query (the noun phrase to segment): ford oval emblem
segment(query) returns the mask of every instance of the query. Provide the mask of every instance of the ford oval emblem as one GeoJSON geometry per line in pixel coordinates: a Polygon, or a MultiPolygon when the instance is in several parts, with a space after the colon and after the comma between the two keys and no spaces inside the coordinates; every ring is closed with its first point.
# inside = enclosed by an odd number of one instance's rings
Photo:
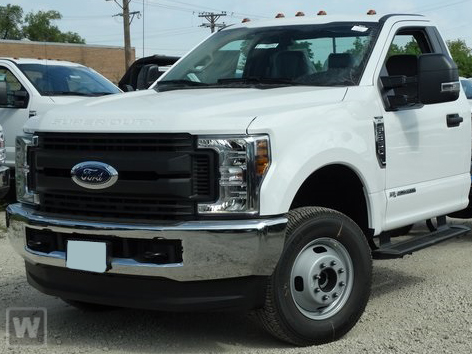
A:
{"type": "Polygon", "coordinates": [[[104,189],[110,187],[116,183],[118,179],[118,173],[116,169],[109,165],[101,162],[91,161],[80,163],[71,168],[71,179],[78,185],[84,188],[97,190],[100,189],[104,189]]]}

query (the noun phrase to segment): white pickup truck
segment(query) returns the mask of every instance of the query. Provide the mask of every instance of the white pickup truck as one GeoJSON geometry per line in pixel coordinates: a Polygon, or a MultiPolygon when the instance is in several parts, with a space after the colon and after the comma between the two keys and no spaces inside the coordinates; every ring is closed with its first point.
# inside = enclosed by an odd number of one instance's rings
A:
{"type": "Polygon", "coordinates": [[[0,58],[0,86],[4,87],[0,92],[0,122],[4,130],[7,154],[6,159],[6,165],[15,168],[15,142],[16,136],[21,135],[23,126],[30,117],[37,115],[41,115],[53,107],[77,101],[89,97],[94,97],[121,92],[113,83],[92,69],[82,65],[66,61],[39,59],[13,58],[0,58]]]}
{"type": "Polygon", "coordinates": [[[470,185],[471,133],[470,107],[460,85],[457,69],[435,25],[425,17],[413,15],[347,17],[328,16],[285,18],[239,24],[220,30],[180,60],[148,90],[75,103],[29,119],[16,145],[17,193],[20,202],[7,208],[8,236],[13,247],[24,257],[28,282],[42,292],[59,297],[80,307],[95,304],[176,311],[227,309],[254,310],[270,334],[299,346],[329,342],[341,337],[355,325],[369,300],[372,277],[372,258],[397,258],[469,231],[466,227],[447,224],[444,216],[467,206],[470,185]],[[398,242],[391,241],[389,231],[435,217],[438,221],[437,231],[398,242]],[[389,49],[413,42],[420,55],[395,54],[389,49]]]}

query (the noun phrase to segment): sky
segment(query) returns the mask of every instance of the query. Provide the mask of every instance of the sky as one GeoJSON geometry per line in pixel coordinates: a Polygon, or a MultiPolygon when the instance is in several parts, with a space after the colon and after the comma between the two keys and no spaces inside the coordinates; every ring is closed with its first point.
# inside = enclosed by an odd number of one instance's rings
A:
{"type": "MultiPolygon", "coordinates": [[[[136,57],[158,54],[167,55],[182,55],[206,38],[210,33],[210,29],[199,26],[206,21],[198,16],[200,12],[226,12],[227,16],[218,21],[228,24],[240,22],[243,18],[247,17],[253,20],[275,17],[276,13],[283,12],[287,17],[292,16],[298,11],[302,11],[308,16],[313,16],[320,10],[325,10],[328,14],[364,14],[370,9],[375,9],[378,14],[399,13],[421,13],[434,20],[446,39],[464,39],[472,48],[472,0],[396,0],[392,1],[340,0],[321,1],[297,0],[286,1],[278,0],[131,0],[130,11],[138,11],[145,15],[134,19],[131,25],[131,44],[136,50],[136,57]]],[[[8,3],[21,6],[25,13],[41,10],[57,10],[63,15],[63,19],[54,22],[63,31],[73,31],[85,38],[87,44],[123,46],[123,24],[121,16],[112,16],[121,12],[121,8],[112,0],[0,0],[0,4],[4,5],[8,3]]],[[[120,3],[124,0],[115,0],[120,3]]]]}

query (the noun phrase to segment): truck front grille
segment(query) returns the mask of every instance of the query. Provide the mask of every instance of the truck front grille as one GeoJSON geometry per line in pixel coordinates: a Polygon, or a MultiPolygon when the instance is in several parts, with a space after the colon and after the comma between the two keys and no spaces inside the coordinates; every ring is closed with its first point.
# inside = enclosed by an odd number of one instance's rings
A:
{"type": "Polygon", "coordinates": [[[39,146],[29,149],[29,159],[31,167],[30,188],[38,194],[40,199],[39,209],[44,212],[96,218],[160,220],[188,219],[195,218],[197,203],[214,201],[218,198],[216,194],[217,166],[215,153],[211,150],[196,150],[196,137],[186,134],[80,134],[58,133],[38,133],[39,146]],[[112,186],[102,190],[86,189],[75,184],[71,178],[71,170],[75,165],[87,161],[99,161],[114,167],[119,172],[119,180],[112,186]]]}

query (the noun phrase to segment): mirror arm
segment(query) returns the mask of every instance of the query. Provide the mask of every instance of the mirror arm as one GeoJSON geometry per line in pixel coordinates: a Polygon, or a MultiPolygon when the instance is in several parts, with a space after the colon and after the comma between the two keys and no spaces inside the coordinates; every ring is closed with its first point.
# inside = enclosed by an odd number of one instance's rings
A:
{"type": "Polygon", "coordinates": [[[419,82],[418,81],[416,76],[410,77],[408,77],[404,75],[396,75],[394,76],[389,76],[381,77],[381,82],[384,89],[387,90],[404,87],[408,84],[415,83],[419,82]]]}

